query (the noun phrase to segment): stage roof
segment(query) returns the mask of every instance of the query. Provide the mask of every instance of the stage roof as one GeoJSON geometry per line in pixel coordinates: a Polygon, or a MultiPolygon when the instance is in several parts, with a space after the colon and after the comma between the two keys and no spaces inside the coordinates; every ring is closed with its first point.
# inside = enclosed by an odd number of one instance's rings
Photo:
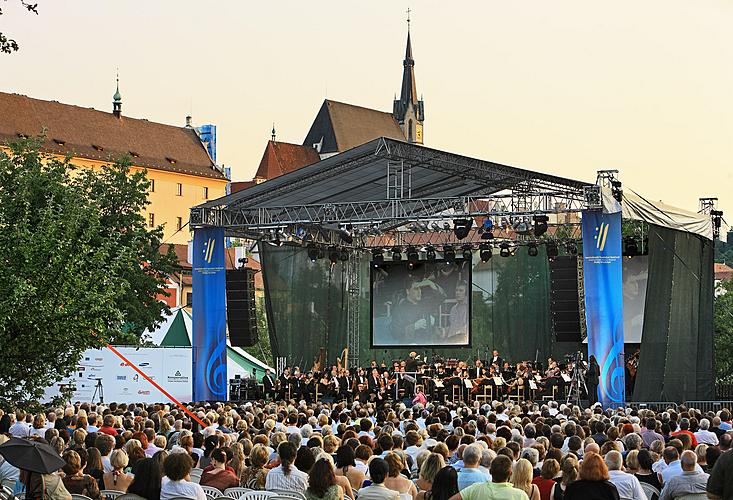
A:
{"type": "Polygon", "coordinates": [[[347,203],[383,200],[391,198],[388,186],[388,171],[394,174],[402,169],[404,182],[396,182],[403,191],[401,198],[422,199],[469,196],[484,196],[509,190],[520,190],[530,196],[542,192],[568,194],[582,199],[583,188],[592,185],[581,181],[541,173],[468,157],[382,137],[313,164],[224,197],[202,204],[197,208],[248,210],[265,207],[279,207],[328,203],[347,203]]]}

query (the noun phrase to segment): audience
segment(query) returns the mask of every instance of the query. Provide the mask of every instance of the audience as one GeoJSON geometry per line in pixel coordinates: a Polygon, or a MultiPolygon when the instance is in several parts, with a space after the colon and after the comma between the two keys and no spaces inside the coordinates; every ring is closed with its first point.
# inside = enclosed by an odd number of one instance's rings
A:
{"type": "Polygon", "coordinates": [[[294,461],[296,457],[297,451],[294,445],[288,441],[283,441],[278,445],[277,452],[277,457],[281,464],[270,470],[266,477],[265,490],[304,491],[308,485],[308,473],[298,470],[294,465],[294,461]]]}
{"type": "Polygon", "coordinates": [[[619,494],[615,485],[609,481],[610,478],[608,469],[603,459],[599,454],[591,452],[585,454],[579,469],[579,479],[569,484],[566,489],[562,500],[585,500],[589,498],[593,498],[599,500],[619,500],[619,494]]]}
{"type": "Polygon", "coordinates": [[[358,492],[358,496],[359,500],[401,500],[400,493],[386,487],[384,483],[389,473],[389,466],[386,461],[377,456],[369,461],[369,474],[371,481],[371,485],[361,488],[358,492]]]}
{"type": "MultiPolygon", "coordinates": [[[[207,500],[206,496],[200,485],[190,481],[190,474],[193,464],[192,460],[186,453],[174,453],[165,460],[163,469],[165,476],[162,481],[160,495],[160,500],[168,500],[181,497],[198,500],[207,500]]],[[[155,460],[151,460],[155,465],[155,460]]]]}
{"type": "Polygon", "coordinates": [[[331,462],[324,457],[317,460],[311,469],[308,478],[308,486],[305,492],[306,500],[344,500],[344,489],[336,483],[336,476],[331,462]]]}

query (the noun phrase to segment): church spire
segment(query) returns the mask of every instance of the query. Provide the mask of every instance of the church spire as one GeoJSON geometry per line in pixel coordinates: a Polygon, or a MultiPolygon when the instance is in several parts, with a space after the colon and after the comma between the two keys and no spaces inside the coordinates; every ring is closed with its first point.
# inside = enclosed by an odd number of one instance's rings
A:
{"type": "Polygon", "coordinates": [[[414,69],[415,63],[412,50],[410,27],[410,9],[407,10],[407,19],[408,29],[405,56],[403,63],[403,73],[401,90],[399,99],[395,99],[393,103],[393,115],[400,125],[408,142],[421,144],[423,143],[422,134],[424,115],[424,106],[422,98],[418,99],[414,69]]]}
{"type": "Polygon", "coordinates": [[[119,72],[117,72],[116,85],[116,91],[113,97],[113,113],[117,118],[121,118],[121,113],[122,101],[121,94],[119,90],[119,72]]]}

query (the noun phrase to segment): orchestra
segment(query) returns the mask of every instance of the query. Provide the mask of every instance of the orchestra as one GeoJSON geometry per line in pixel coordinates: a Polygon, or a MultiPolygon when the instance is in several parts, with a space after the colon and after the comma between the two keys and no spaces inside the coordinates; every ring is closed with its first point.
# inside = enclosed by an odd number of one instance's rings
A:
{"type": "MultiPolygon", "coordinates": [[[[346,401],[375,402],[378,406],[388,401],[413,399],[420,391],[430,400],[440,402],[458,399],[468,402],[482,398],[486,401],[515,397],[522,400],[538,400],[544,397],[560,400],[566,398],[574,371],[573,359],[566,359],[561,363],[551,357],[546,362],[525,360],[512,364],[495,350],[488,359],[463,360],[443,358],[435,355],[429,364],[413,351],[404,360],[393,360],[391,364],[372,360],[368,368],[348,367],[345,354],[335,365],[326,366],[321,355],[307,372],[298,366],[286,367],[277,378],[267,371],[261,381],[259,397],[274,398],[288,400],[304,400],[309,403],[320,401],[346,401]]],[[[584,374],[586,368],[584,364],[580,368],[584,374]]]]}

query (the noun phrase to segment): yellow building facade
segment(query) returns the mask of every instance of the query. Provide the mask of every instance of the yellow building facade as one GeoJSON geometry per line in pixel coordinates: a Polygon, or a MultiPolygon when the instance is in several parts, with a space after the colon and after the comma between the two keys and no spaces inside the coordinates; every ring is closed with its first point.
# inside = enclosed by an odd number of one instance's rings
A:
{"type": "Polygon", "coordinates": [[[225,195],[228,179],[214,163],[195,129],[190,126],[178,127],[122,116],[119,92],[115,94],[112,113],[49,101],[35,99],[20,95],[0,92],[0,144],[23,137],[45,134],[43,150],[62,159],[69,155],[73,164],[81,167],[98,168],[123,156],[130,157],[134,170],[146,170],[150,182],[149,203],[145,214],[149,227],[163,226],[165,243],[186,244],[192,237],[187,225],[190,207],[225,195]]]}

